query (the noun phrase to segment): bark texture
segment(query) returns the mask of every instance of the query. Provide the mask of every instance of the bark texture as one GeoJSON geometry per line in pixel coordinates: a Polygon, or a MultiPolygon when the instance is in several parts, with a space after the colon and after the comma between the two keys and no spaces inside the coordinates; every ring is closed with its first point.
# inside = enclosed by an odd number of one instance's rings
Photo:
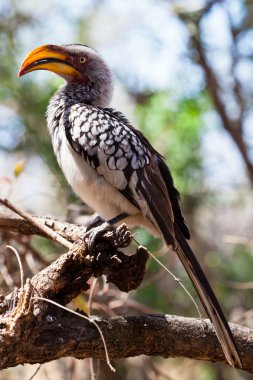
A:
{"type": "MultiPolygon", "coordinates": [[[[0,229],[23,234],[38,234],[58,241],[65,247],[70,247],[68,251],[32,278],[27,280],[23,288],[17,289],[7,296],[0,295],[0,369],[26,363],[42,363],[66,356],[81,358],[91,357],[105,359],[105,351],[101,337],[95,325],[47,302],[35,298],[42,297],[65,305],[82,291],[89,289],[88,279],[93,276],[97,277],[103,274],[121,290],[127,292],[138,287],[142,281],[148,256],[147,250],[140,245],[133,256],[127,256],[119,250],[131,244],[131,233],[124,224],[116,228],[112,227],[101,232],[92,251],[89,245],[89,232],[83,227],[48,219],[31,217],[8,202],[0,200],[0,229]]],[[[119,317],[107,319],[98,317],[92,317],[103,332],[110,358],[122,358],[144,354],[168,357],[176,357],[180,356],[214,362],[226,362],[210,321],[166,315],[140,315],[119,317]]],[[[244,370],[253,373],[253,330],[236,325],[230,325],[240,353],[244,370]]]]}
{"type": "MultiPolygon", "coordinates": [[[[168,315],[142,315],[140,316],[127,316],[108,319],[93,317],[103,333],[109,353],[110,359],[130,357],[144,354],[147,355],[167,357],[185,357],[214,362],[226,362],[212,327],[209,321],[168,315]]],[[[31,315],[24,317],[16,325],[12,333],[5,330],[2,323],[0,333],[0,369],[27,363],[41,363],[67,356],[72,356],[81,359],[91,357],[105,359],[104,347],[100,336],[94,325],[80,318],[71,315],[52,306],[41,318],[39,313],[36,317],[31,315]]],[[[241,356],[244,370],[253,373],[253,333],[250,329],[230,324],[231,328],[238,346],[241,356]]]]}

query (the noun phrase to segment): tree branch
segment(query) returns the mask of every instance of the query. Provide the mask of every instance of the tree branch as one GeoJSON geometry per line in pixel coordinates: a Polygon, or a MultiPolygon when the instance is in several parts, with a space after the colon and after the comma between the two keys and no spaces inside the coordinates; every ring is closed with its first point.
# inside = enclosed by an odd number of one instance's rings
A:
{"type": "Polygon", "coordinates": [[[250,159],[248,150],[246,144],[244,140],[243,131],[242,119],[232,119],[226,111],[225,106],[221,97],[221,91],[217,77],[213,70],[208,62],[204,52],[204,49],[201,43],[199,34],[195,35],[192,35],[191,38],[193,45],[198,53],[198,62],[201,66],[204,71],[208,90],[214,104],[219,115],[221,119],[225,130],[229,133],[240,152],[248,171],[249,177],[252,185],[253,183],[253,165],[250,159]]]}
{"type": "MultiPolygon", "coordinates": [[[[18,233],[25,235],[37,235],[45,237],[50,238],[37,227],[17,214],[6,207],[0,204],[0,229],[18,233]]],[[[84,235],[86,231],[86,227],[64,222],[49,218],[35,217],[40,223],[45,225],[53,230],[63,237],[71,242],[81,239],[84,235]]]]}
{"type": "MultiPolygon", "coordinates": [[[[40,301],[35,297],[43,297],[65,305],[82,291],[89,288],[88,280],[93,276],[97,277],[103,274],[107,276],[107,281],[113,283],[120,289],[127,292],[138,287],[143,279],[148,253],[144,247],[138,247],[135,255],[125,256],[119,249],[128,245],[131,240],[125,224],[105,231],[97,240],[94,252],[88,250],[86,229],[82,227],[55,221],[46,224],[73,243],[72,248],[49,266],[27,281],[25,287],[12,293],[6,297],[0,296],[0,369],[26,363],[42,363],[66,356],[72,356],[78,358],[105,358],[105,352],[101,337],[93,324],[69,313],[49,303],[40,301]]],[[[108,319],[97,317],[93,317],[103,333],[109,353],[110,358],[121,358],[143,354],[167,357],[176,357],[180,356],[215,362],[226,362],[212,326],[208,320],[203,320],[164,315],[143,315],[141,316],[131,316],[108,319]]],[[[230,325],[242,359],[243,369],[253,373],[253,330],[236,325],[230,325]]],[[[0,212],[0,228],[30,234],[41,234],[41,230],[32,224],[34,219],[26,220],[1,207],[0,212]]],[[[46,223],[48,219],[38,218],[41,222],[46,223]]]]}
{"type": "Polygon", "coordinates": [[[1,204],[14,212],[26,220],[32,225],[38,228],[46,237],[51,239],[52,240],[57,242],[63,246],[69,249],[73,248],[72,247],[72,244],[66,239],[51,229],[46,224],[42,223],[38,220],[24,211],[19,208],[15,206],[9,201],[5,199],[6,200],[0,199],[0,204],[1,204]]]}
{"type": "MultiPolygon", "coordinates": [[[[143,354],[152,356],[173,357],[185,357],[213,362],[226,362],[212,327],[209,321],[168,315],[143,315],[139,316],[118,317],[109,319],[94,317],[94,319],[103,332],[110,358],[124,358],[143,354]]],[[[47,314],[41,318],[29,317],[16,326],[14,334],[4,334],[2,322],[0,333],[0,369],[27,363],[42,363],[63,357],[70,356],[81,359],[91,357],[105,360],[105,353],[101,338],[96,328],[89,322],[60,310],[55,307],[51,307],[47,314]]],[[[230,325],[240,352],[244,370],[253,373],[253,330],[235,325],[230,325]]]]}
{"type": "Polygon", "coordinates": [[[230,31],[233,43],[231,50],[231,57],[232,63],[230,72],[234,85],[232,91],[238,106],[240,112],[238,117],[232,117],[226,107],[222,97],[223,90],[221,86],[219,78],[209,61],[206,52],[206,48],[202,40],[201,22],[203,19],[217,3],[223,4],[221,0],[213,0],[207,2],[206,6],[202,8],[199,12],[179,12],[177,13],[180,19],[185,23],[194,23],[195,31],[189,34],[191,44],[196,53],[194,58],[203,70],[205,77],[207,89],[215,108],[221,119],[224,128],[232,138],[240,153],[247,169],[250,182],[253,186],[253,164],[248,146],[245,140],[243,121],[246,114],[245,102],[243,96],[241,86],[235,73],[236,65],[239,59],[239,55],[235,40],[234,38],[233,27],[229,13],[227,12],[229,23],[230,31]]]}

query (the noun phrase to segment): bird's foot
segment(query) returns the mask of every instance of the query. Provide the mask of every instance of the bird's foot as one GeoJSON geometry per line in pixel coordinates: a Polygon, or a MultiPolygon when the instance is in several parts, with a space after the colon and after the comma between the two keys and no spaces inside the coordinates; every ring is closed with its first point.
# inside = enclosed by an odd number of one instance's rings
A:
{"type": "Polygon", "coordinates": [[[89,251],[95,253],[98,242],[99,244],[99,239],[107,241],[110,244],[116,249],[122,248],[126,248],[131,243],[132,234],[125,223],[122,224],[116,228],[113,228],[110,222],[105,222],[100,225],[88,231],[88,238],[87,245],[89,251]]]}
{"type": "Polygon", "coordinates": [[[89,222],[86,228],[86,232],[90,231],[92,229],[102,225],[102,224],[106,222],[99,216],[96,216],[93,220],[89,222]]]}
{"type": "Polygon", "coordinates": [[[106,231],[112,231],[110,240],[114,242],[115,247],[120,247],[122,248],[128,246],[130,241],[131,233],[127,228],[126,224],[123,224],[117,228],[113,229],[113,225],[120,222],[127,217],[127,213],[122,213],[111,219],[105,222],[102,218],[98,216],[87,226],[86,231],[88,234],[88,240],[87,244],[90,251],[95,253],[96,249],[95,248],[97,244],[99,238],[105,235],[106,231]]]}
{"type": "Polygon", "coordinates": [[[114,243],[117,248],[124,248],[128,247],[131,241],[132,235],[131,231],[130,231],[125,223],[122,224],[116,228],[114,235],[114,243]]]}
{"type": "Polygon", "coordinates": [[[88,239],[87,246],[88,244],[88,249],[90,252],[94,252],[97,250],[95,249],[99,238],[103,235],[109,230],[111,229],[111,225],[107,222],[102,222],[102,225],[101,223],[98,225],[93,227],[92,225],[87,232],[88,232],[88,239]]]}

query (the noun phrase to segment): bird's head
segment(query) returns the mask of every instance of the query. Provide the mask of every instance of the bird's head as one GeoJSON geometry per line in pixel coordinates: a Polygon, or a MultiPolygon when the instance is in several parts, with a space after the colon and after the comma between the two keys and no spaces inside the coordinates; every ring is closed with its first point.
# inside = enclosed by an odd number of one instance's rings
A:
{"type": "Polygon", "coordinates": [[[76,44],[71,44],[69,45],[64,45],[60,46],[56,45],[43,45],[32,50],[26,57],[20,69],[18,76],[20,77],[30,72],[37,70],[46,70],[51,71],[66,79],[66,81],[71,82],[86,83],[90,81],[93,81],[102,76],[106,77],[111,75],[110,70],[98,52],[88,46],[76,44]]]}
{"type": "Polygon", "coordinates": [[[36,48],[27,55],[20,69],[18,76],[20,77],[30,72],[37,70],[47,70],[55,73],[64,78],[68,83],[86,85],[99,94],[108,98],[110,98],[112,90],[112,76],[111,71],[100,55],[97,51],[85,45],[74,44],[60,46],[56,45],[44,45],[36,48]]]}

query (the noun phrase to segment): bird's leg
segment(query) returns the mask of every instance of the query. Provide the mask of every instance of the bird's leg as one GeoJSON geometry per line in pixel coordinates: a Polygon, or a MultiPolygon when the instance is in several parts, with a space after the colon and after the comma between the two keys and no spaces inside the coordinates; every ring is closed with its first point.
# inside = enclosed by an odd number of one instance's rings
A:
{"type": "Polygon", "coordinates": [[[89,225],[86,230],[91,232],[89,234],[88,244],[88,248],[90,251],[94,251],[96,240],[105,232],[110,229],[112,225],[121,221],[127,217],[128,216],[126,213],[122,213],[113,218],[109,220],[104,222],[99,216],[94,219],[89,225]]]}
{"type": "Polygon", "coordinates": [[[86,232],[87,232],[94,228],[95,228],[101,225],[106,222],[99,216],[96,216],[93,220],[89,221],[88,225],[87,223],[86,232]]]}
{"type": "Polygon", "coordinates": [[[110,226],[122,221],[123,220],[127,217],[128,217],[128,214],[126,213],[122,213],[113,218],[107,221],[106,224],[107,222],[110,226]]]}

